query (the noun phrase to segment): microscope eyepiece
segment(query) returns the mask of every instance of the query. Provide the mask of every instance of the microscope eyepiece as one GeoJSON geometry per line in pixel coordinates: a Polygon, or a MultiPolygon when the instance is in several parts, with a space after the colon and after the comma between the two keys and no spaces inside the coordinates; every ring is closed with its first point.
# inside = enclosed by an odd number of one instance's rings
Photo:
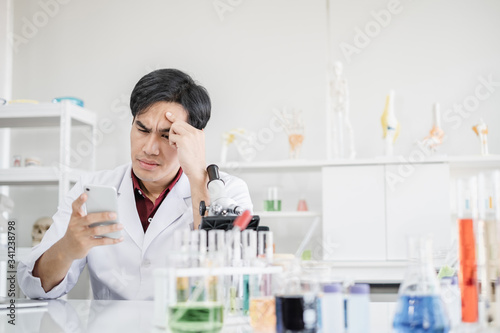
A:
{"type": "Polygon", "coordinates": [[[209,181],[220,179],[219,170],[218,166],[214,164],[212,164],[207,167],[207,172],[209,177],[209,181]]]}

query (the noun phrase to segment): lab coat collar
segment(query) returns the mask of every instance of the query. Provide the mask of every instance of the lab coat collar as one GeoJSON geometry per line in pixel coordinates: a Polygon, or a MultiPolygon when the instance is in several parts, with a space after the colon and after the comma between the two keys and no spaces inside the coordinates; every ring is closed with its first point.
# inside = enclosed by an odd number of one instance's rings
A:
{"type": "Polygon", "coordinates": [[[119,219],[123,225],[125,230],[140,249],[142,249],[144,238],[144,233],[137,210],[135,201],[135,197],[133,193],[133,185],[131,175],[131,164],[129,164],[120,184],[118,188],[118,201],[120,214],[124,214],[124,217],[119,219]]]}
{"type": "Polygon", "coordinates": [[[154,216],[145,234],[143,249],[143,254],[145,253],[148,247],[156,237],[166,229],[168,228],[184,214],[190,211],[191,207],[186,204],[186,200],[191,197],[189,180],[185,174],[183,173],[178,181],[163,201],[154,216]]]}
{"type": "Polygon", "coordinates": [[[145,234],[137,211],[135,200],[133,193],[133,185],[131,175],[131,165],[130,163],[118,188],[118,198],[120,210],[127,218],[122,219],[124,225],[124,229],[130,236],[144,254],[150,244],[159,234],[191,209],[186,203],[191,197],[189,180],[184,172],[177,183],[163,201],[154,216],[145,234]]]}

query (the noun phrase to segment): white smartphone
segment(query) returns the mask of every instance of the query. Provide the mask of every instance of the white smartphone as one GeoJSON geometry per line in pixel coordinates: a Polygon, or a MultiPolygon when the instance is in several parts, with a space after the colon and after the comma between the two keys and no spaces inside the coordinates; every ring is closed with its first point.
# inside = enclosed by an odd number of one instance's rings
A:
{"type": "MultiPolygon", "coordinates": [[[[84,190],[87,194],[87,198],[86,205],[87,214],[91,213],[108,212],[115,212],[118,214],[118,210],[117,193],[115,188],[111,186],[95,185],[87,184],[89,185],[84,186],[84,190]]],[[[113,220],[99,222],[91,224],[90,227],[101,226],[109,225],[118,223],[118,215],[117,219],[113,220]]],[[[118,231],[99,235],[101,237],[106,237],[113,238],[117,239],[121,237],[121,231],[118,231]]]]}

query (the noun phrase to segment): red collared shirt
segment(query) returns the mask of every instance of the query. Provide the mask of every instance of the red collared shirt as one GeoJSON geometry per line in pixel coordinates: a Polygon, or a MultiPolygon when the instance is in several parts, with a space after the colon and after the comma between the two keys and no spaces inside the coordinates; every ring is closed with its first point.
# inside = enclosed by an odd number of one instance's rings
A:
{"type": "Polygon", "coordinates": [[[155,201],[154,203],[146,196],[144,195],[139,183],[139,180],[136,176],[133,171],[131,172],[136,204],[137,211],[141,221],[144,232],[146,231],[154,216],[157,210],[165,198],[180,178],[183,172],[181,167],[173,180],[169,185],[160,195],[155,201]]]}

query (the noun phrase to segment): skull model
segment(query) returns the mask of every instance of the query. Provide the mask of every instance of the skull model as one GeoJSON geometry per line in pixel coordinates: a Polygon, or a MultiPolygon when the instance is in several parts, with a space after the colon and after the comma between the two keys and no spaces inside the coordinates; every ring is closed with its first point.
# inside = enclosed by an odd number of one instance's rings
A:
{"type": "Polygon", "coordinates": [[[46,232],[49,228],[53,222],[53,220],[49,217],[41,217],[34,223],[32,233],[32,246],[34,246],[38,245],[41,241],[46,232]]]}

